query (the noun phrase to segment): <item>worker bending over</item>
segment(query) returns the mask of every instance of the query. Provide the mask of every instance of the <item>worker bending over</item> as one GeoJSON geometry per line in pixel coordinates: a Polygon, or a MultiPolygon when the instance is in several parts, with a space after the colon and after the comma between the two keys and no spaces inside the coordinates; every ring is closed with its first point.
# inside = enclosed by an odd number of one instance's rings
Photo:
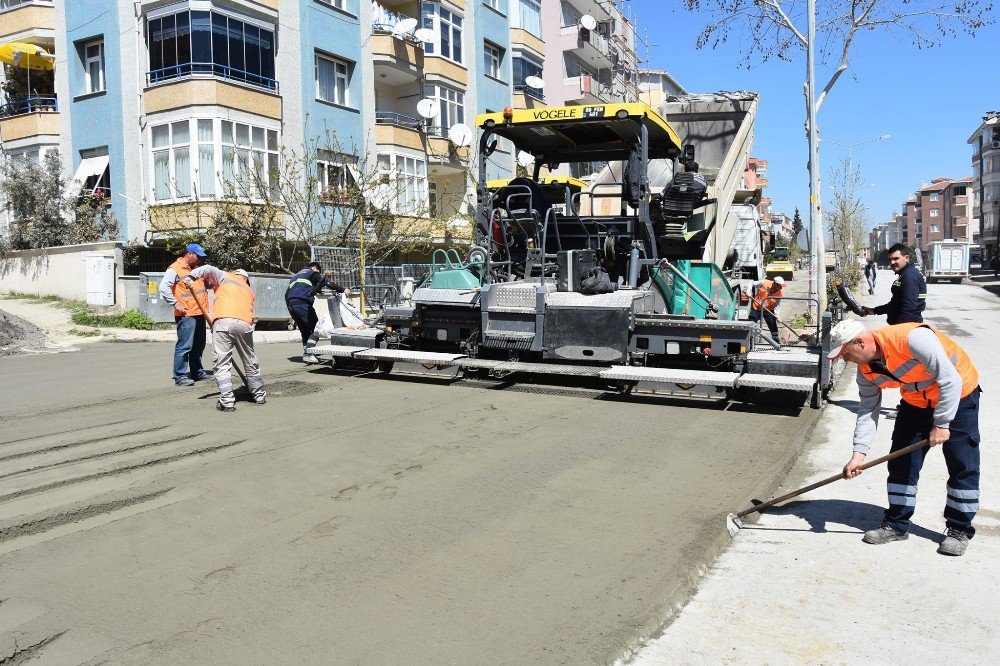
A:
{"type": "Polygon", "coordinates": [[[254,404],[261,405],[266,404],[266,395],[258,361],[253,348],[253,331],[257,319],[254,313],[255,294],[249,283],[249,277],[245,271],[225,272],[208,264],[193,270],[184,282],[204,279],[206,284],[214,290],[215,298],[212,314],[213,345],[216,358],[215,377],[219,386],[220,398],[216,408],[224,412],[235,412],[235,399],[232,383],[232,366],[234,349],[239,355],[246,373],[247,387],[251,394],[254,404]]]}
{"type": "Polygon", "coordinates": [[[978,373],[966,352],[946,335],[923,324],[909,323],[868,330],[858,320],[844,320],[831,331],[831,360],[839,356],[858,365],[857,378],[860,396],[854,440],[854,453],[842,472],[847,479],[858,476],[876,432],[883,389],[898,388],[902,399],[893,430],[891,452],[926,439],[930,445],[888,462],[888,505],[881,526],[866,532],[863,539],[866,543],[879,544],[906,539],[915,505],[919,473],[929,448],[941,444],[949,475],[945,508],[946,534],[938,549],[939,554],[962,556],[975,532],[972,522],[979,505],[980,452],[978,373]]]}
{"type": "Polygon", "coordinates": [[[317,362],[316,357],[312,355],[310,350],[316,345],[317,339],[313,334],[318,321],[314,306],[315,297],[322,289],[327,288],[349,297],[352,292],[336,283],[332,279],[332,271],[322,274],[322,266],[317,262],[311,262],[306,268],[293,275],[288,284],[285,296],[286,306],[301,335],[303,346],[303,362],[317,362]]]}
{"type": "Polygon", "coordinates": [[[776,316],[776,311],[780,304],[780,300],[783,294],[784,279],[780,276],[776,276],[773,280],[768,278],[758,283],[754,283],[752,288],[754,294],[752,298],[749,320],[755,322],[760,322],[762,317],[773,337],[777,343],[779,334],[776,316]]]}

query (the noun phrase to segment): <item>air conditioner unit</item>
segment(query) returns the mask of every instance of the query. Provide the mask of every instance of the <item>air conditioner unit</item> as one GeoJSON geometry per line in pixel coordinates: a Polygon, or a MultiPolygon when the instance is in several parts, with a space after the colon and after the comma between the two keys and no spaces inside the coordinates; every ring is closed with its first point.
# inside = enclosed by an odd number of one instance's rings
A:
{"type": "Polygon", "coordinates": [[[994,150],[1000,148],[1000,140],[996,140],[992,141],[991,146],[994,150]]]}

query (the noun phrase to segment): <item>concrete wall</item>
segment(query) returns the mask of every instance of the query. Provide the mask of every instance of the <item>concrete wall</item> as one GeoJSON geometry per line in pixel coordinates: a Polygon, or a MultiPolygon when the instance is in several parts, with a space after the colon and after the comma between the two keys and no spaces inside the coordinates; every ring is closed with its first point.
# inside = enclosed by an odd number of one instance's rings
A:
{"type": "MultiPolygon", "coordinates": [[[[56,296],[67,299],[86,300],[86,278],[84,256],[88,253],[114,254],[116,278],[121,275],[123,266],[122,244],[114,242],[53,247],[36,250],[15,251],[0,260],[0,292],[19,292],[43,296],[56,296]]],[[[123,282],[116,279],[115,305],[121,307],[125,301],[123,282]]]]}

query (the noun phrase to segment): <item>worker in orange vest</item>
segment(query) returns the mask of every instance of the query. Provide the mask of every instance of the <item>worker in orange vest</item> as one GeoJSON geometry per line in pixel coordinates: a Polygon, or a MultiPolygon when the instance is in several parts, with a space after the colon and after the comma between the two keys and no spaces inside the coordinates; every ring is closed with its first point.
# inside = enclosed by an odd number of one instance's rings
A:
{"type": "Polygon", "coordinates": [[[748,317],[750,321],[759,322],[763,319],[770,331],[773,338],[777,341],[779,332],[775,313],[779,305],[783,292],[784,279],[780,276],[776,276],[773,280],[769,278],[753,285],[754,293],[751,303],[751,308],[748,317]]]}
{"type": "Polygon", "coordinates": [[[160,282],[159,295],[173,307],[177,332],[177,342],[175,346],[173,369],[173,378],[176,386],[193,386],[195,382],[206,378],[207,374],[202,365],[202,356],[206,342],[205,316],[209,309],[207,290],[202,280],[194,280],[189,288],[182,282],[202,261],[207,256],[200,244],[193,243],[186,246],[186,252],[169,266],[160,282]]]}
{"type": "Polygon", "coordinates": [[[881,544],[906,539],[915,506],[918,478],[925,456],[931,447],[941,445],[949,473],[945,510],[946,533],[938,549],[939,554],[962,556],[975,532],[972,523],[979,505],[980,452],[979,409],[980,390],[978,373],[966,352],[945,334],[921,323],[909,322],[868,331],[858,320],[844,320],[831,330],[831,359],[841,356],[846,360],[858,364],[859,401],[854,439],[854,454],[843,470],[846,479],[857,476],[873,441],[881,408],[882,390],[898,387],[901,397],[892,437],[892,452],[926,439],[928,446],[888,462],[888,504],[881,526],[866,532],[863,539],[866,543],[881,544]]]}
{"type": "Polygon", "coordinates": [[[235,397],[232,384],[232,366],[234,349],[239,355],[246,373],[247,386],[254,404],[263,406],[266,402],[266,394],[253,344],[253,332],[257,319],[254,312],[255,295],[246,272],[242,270],[227,272],[206,264],[194,270],[185,279],[186,284],[202,278],[214,290],[215,298],[212,313],[211,325],[213,334],[213,346],[216,357],[215,375],[220,393],[217,409],[223,412],[235,412],[235,397]]]}

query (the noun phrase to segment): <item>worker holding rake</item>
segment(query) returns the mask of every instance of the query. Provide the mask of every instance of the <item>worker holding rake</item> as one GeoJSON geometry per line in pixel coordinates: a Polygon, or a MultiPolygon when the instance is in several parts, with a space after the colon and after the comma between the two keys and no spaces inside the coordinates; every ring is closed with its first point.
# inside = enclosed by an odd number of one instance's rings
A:
{"type": "Polygon", "coordinates": [[[842,471],[846,479],[859,475],[875,435],[884,388],[898,388],[902,398],[893,430],[891,451],[896,451],[925,440],[928,444],[888,461],[888,505],[881,526],[866,532],[863,541],[878,545],[906,539],[915,508],[918,478],[925,456],[931,447],[941,445],[949,473],[945,509],[946,533],[938,549],[941,554],[961,556],[975,533],[972,522],[978,509],[980,466],[979,396],[981,392],[977,371],[966,352],[946,335],[926,325],[912,322],[868,330],[858,320],[844,320],[831,330],[831,359],[841,357],[858,365],[859,402],[852,457],[842,471]]]}

